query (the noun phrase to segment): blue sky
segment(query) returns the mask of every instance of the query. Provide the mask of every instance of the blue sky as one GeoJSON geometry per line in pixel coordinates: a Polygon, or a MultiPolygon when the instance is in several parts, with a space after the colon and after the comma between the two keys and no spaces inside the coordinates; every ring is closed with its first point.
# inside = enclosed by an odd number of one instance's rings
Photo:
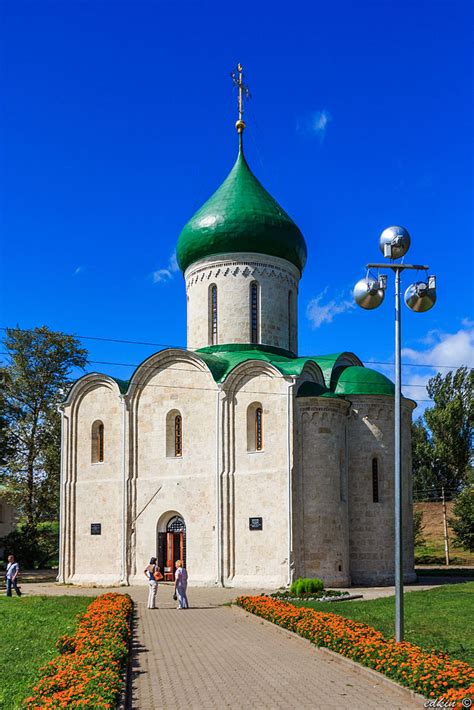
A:
{"type": "MultiPolygon", "coordinates": [[[[365,262],[379,259],[378,234],[390,224],[404,224],[413,235],[409,260],[428,264],[438,278],[438,303],[428,314],[403,313],[405,360],[421,367],[405,369],[404,382],[421,386],[435,370],[428,366],[474,364],[472,190],[471,4],[467,0],[315,3],[132,2],[91,0],[64,2],[10,0],[1,5],[3,109],[1,122],[2,162],[1,326],[33,327],[40,324],[81,335],[185,346],[185,296],[182,275],[174,269],[172,257],[180,228],[226,177],[236,157],[236,99],[228,72],[241,60],[252,95],[246,114],[246,154],[254,173],[301,227],[310,251],[299,298],[300,354],[321,354],[343,350],[355,351],[365,362],[393,362],[393,309],[389,294],[382,308],[370,313],[352,307],[351,288],[364,273],[365,262]]],[[[91,360],[131,364],[127,366],[94,364],[90,367],[127,379],[136,365],[157,347],[86,340],[91,360]]],[[[420,400],[427,395],[420,386],[404,390],[420,400]]]]}

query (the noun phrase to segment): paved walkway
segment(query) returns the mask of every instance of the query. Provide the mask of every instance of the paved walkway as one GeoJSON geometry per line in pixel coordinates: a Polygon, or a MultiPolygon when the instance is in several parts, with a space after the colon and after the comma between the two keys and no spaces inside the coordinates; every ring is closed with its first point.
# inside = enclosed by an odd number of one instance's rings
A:
{"type": "MultiPolygon", "coordinates": [[[[214,607],[201,604],[186,611],[178,611],[159,600],[160,608],[148,611],[144,600],[137,604],[138,623],[136,628],[132,674],[132,694],[127,707],[142,710],[179,710],[192,709],[219,710],[226,708],[244,710],[252,708],[278,709],[306,708],[314,710],[333,708],[357,710],[420,708],[424,705],[407,691],[369,671],[314,647],[309,642],[235,607],[226,606],[214,607]]],[[[191,591],[190,604],[196,596],[191,591]]],[[[169,591],[161,589],[162,597],[169,591]]]]}
{"type": "MultiPolygon", "coordinates": [[[[116,588],[112,591],[129,592],[136,603],[136,620],[133,646],[131,691],[127,706],[128,710],[220,710],[224,708],[243,710],[258,708],[273,710],[299,708],[353,710],[401,710],[423,707],[423,701],[376,673],[312,645],[307,641],[238,608],[224,605],[240,594],[257,594],[263,590],[248,590],[191,588],[188,595],[192,609],[177,611],[172,598],[172,584],[160,585],[156,610],[146,609],[147,588],[145,584],[141,587],[116,588]]],[[[112,589],[61,586],[45,583],[22,585],[26,594],[73,594],[96,595],[112,589]]]]}

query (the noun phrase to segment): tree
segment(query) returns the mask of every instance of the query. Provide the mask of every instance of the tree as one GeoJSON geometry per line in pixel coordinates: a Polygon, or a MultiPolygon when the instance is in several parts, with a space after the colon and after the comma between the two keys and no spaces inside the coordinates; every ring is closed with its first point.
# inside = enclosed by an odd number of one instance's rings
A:
{"type": "Polygon", "coordinates": [[[414,544],[415,547],[420,547],[424,545],[426,541],[423,534],[425,526],[423,522],[423,512],[420,510],[413,510],[413,522],[414,544]]]}
{"type": "Polygon", "coordinates": [[[444,486],[448,494],[459,491],[468,482],[472,466],[472,451],[474,416],[474,371],[466,367],[462,367],[453,372],[449,372],[444,376],[439,373],[428,381],[427,390],[435,405],[425,410],[424,418],[427,428],[421,419],[414,423],[412,430],[412,442],[414,485],[414,493],[423,491],[423,497],[429,497],[431,490],[439,495],[440,488],[444,486]]]}
{"type": "Polygon", "coordinates": [[[420,416],[416,421],[412,423],[412,459],[413,481],[413,495],[415,500],[419,500],[440,495],[436,492],[437,488],[437,483],[433,468],[433,446],[427,430],[422,418],[420,416]]]}
{"type": "Polygon", "coordinates": [[[87,362],[87,352],[75,337],[49,330],[45,325],[31,330],[7,329],[4,344],[9,360],[4,369],[5,374],[3,391],[4,417],[8,432],[7,436],[8,444],[3,453],[2,478],[7,487],[8,494],[25,523],[27,533],[34,537],[39,521],[57,518],[59,507],[60,416],[57,409],[71,383],[70,375],[73,368],[84,369],[87,362]]]}
{"type": "Polygon", "coordinates": [[[455,500],[453,507],[453,512],[456,517],[449,520],[449,523],[455,535],[455,543],[456,547],[461,547],[471,552],[474,552],[474,487],[472,486],[464,489],[460,495],[455,500]]]}

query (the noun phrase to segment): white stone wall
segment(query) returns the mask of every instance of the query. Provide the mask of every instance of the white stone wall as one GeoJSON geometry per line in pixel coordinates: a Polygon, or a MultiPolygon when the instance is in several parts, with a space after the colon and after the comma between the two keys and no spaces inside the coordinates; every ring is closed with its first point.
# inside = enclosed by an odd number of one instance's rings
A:
{"type": "MultiPolygon", "coordinates": [[[[348,420],[349,488],[349,520],[350,562],[352,582],[358,584],[393,584],[394,575],[394,398],[381,396],[355,396],[351,398],[351,411],[348,420]],[[372,460],[375,456],[378,460],[379,480],[379,502],[373,502],[372,460]]],[[[410,400],[402,400],[402,441],[404,574],[406,582],[414,579],[412,506],[411,457],[410,423],[413,404],[410,400]]]]}
{"type": "MultiPolygon", "coordinates": [[[[90,375],[78,381],[64,409],[61,491],[61,544],[59,581],[103,584],[144,583],[143,570],[151,555],[157,555],[157,534],[176,513],[182,516],[186,524],[187,564],[192,584],[274,588],[285,585],[294,576],[319,576],[331,587],[350,583],[383,584],[393,580],[393,398],[354,395],[350,402],[320,398],[294,398],[296,383],[265,362],[246,362],[233,369],[223,387],[217,385],[203,362],[195,354],[171,349],[151,357],[136,371],[128,394],[122,397],[115,382],[104,376],[90,375]],[[183,456],[168,456],[166,419],[170,411],[181,412],[183,428],[183,456]],[[247,413],[260,404],[263,410],[263,451],[250,450],[247,413]],[[99,418],[105,427],[104,463],[91,462],[91,426],[99,418]],[[379,459],[379,503],[372,502],[372,457],[379,459]],[[250,517],[262,517],[263,530],[248,530],[250,517]],[[90,523],[102,523],[102,535],[91,536],[90,523]]],[[[410,425],[412,402],[403,401],[404,522],[405,562],[406,579],[413,579],[410,425]]],[[[318,371],[305,372],[318,380],[318,371]]]]}
{"type": "Polygon", "coordinates": [[[295,266],[283,259],[257,254],[241,254],[224,255],[196,262],[185,271],[187,299],[187,343],[190,350],[211,345],[209,323],[210,314],[209,301],[209,289],[212,284],[217,285],[218,321],[218,344],[251,343],[251,329],[250,286],[252,282],[258,282],[260,289],[260,324],[259,343],[278,347],[297,353],[297,312],[299,272],[295,266]],[[292,309],[290,325],[288,321],[288,293],[292,290],[292,309]]]}
{"type": "Polygon", "coordinates": [[[348,497],[346,467],[346,419],[348,403],[344,401],[317,397],[296,398],[296,416],[295,439],[297,451],[295,458],[294,493],[294,531],[295,577],[320,577],[327,586],[347,586],[350,582],[348,527],[348,497]]]}
{"type": "Polygon", "coordinates": [[[293,405],[288,395],[290,383],[273,368],[264,363],[245,363],[234,370],[225,387],[227,395],[223,403],[222,507],[223,515],[223,562],[222,579],[226,586],[277,588],[287,584],[289,572],[289,459],[292,455],[288,426],[288,410],[293,405]],[[248,439],[247,412],[257,402],[263,408],[263,450],[249,452],[248,439]],[[249,530],[250,517],[262,517],[263,530],[249,530]]]}
{"type": "Polygon", "coordinates": [[[65,409],[65,428],[63,456],[62,511],[61,517],[63,554],[61,576],[61,581],[77,583],[96,582],[106,584],[119,583],[121,574],[122,513],[122,451],[121,416],[122,406],[117,384],[108,382],[108,378],[102,382],[92,379],[88,387],[84,382],[75,402],[65,409]],[[91,453],[91,427],[95,420],[101,420],[104,425],[104,462],[93,464],[91,453]],[[91,535],[91,523],[101,523],[101,535],[91,535]]]}
{"type": "Polygon", "coordinates": [[[190,582],[194,584],[215,584],[217,580],[216,482],[217,472],[217,405],[218,389],[207,368],[190,355],[176,351],[169,355],[165,351],[145,363],[137,374],[138,380],[130,396],[131,441],[130,502],[130,583],[143,581],[143,570],[151,556],[157,556],[157,533],[166,529],[167,522],[176,514],[181,515],[186,525],[186,561],[190,582]],[[182,417],[182,457],[167,456],[166,437],[166,417],[171,410],[179,411],[182,417]]]}

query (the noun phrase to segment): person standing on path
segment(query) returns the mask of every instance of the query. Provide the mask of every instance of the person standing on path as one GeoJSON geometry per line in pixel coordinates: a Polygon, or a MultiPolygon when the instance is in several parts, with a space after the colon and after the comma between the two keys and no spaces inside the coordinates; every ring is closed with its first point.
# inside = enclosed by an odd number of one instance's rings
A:
{"type": "Polygon", "coordinates": [[[189,608],[186,592],[187,586],[187,581],[188,577],[186,569],[184,569],[182,560],[177,560],[175,564],[176,565],[175,580],[175,593],[177,596],[178,601],[178,605],[177,609],[185,609],[189,608]]]}
{"type": "Polygon", "coordinates": [[[8,562],[6,572],[6,594],[8,597],[12,597],[12,587],[14,588],[17,595],[21,597],[21,592],[18,586],[17,579],[19,572],[19,566],[15,559],[13,555],[8,555],[8,562]]]}
{"type": "Polygon", "coordinates": [[[147,566],[144,571],[144,573],[148,581],[149,587],[149,591],[147,609],[156,609],[156,597],[158,585],[158,581],[155,577],[155,574],[159,569],[156,564],[157,562],[157,557],[152,557],[149,564],[147,566]]]}

